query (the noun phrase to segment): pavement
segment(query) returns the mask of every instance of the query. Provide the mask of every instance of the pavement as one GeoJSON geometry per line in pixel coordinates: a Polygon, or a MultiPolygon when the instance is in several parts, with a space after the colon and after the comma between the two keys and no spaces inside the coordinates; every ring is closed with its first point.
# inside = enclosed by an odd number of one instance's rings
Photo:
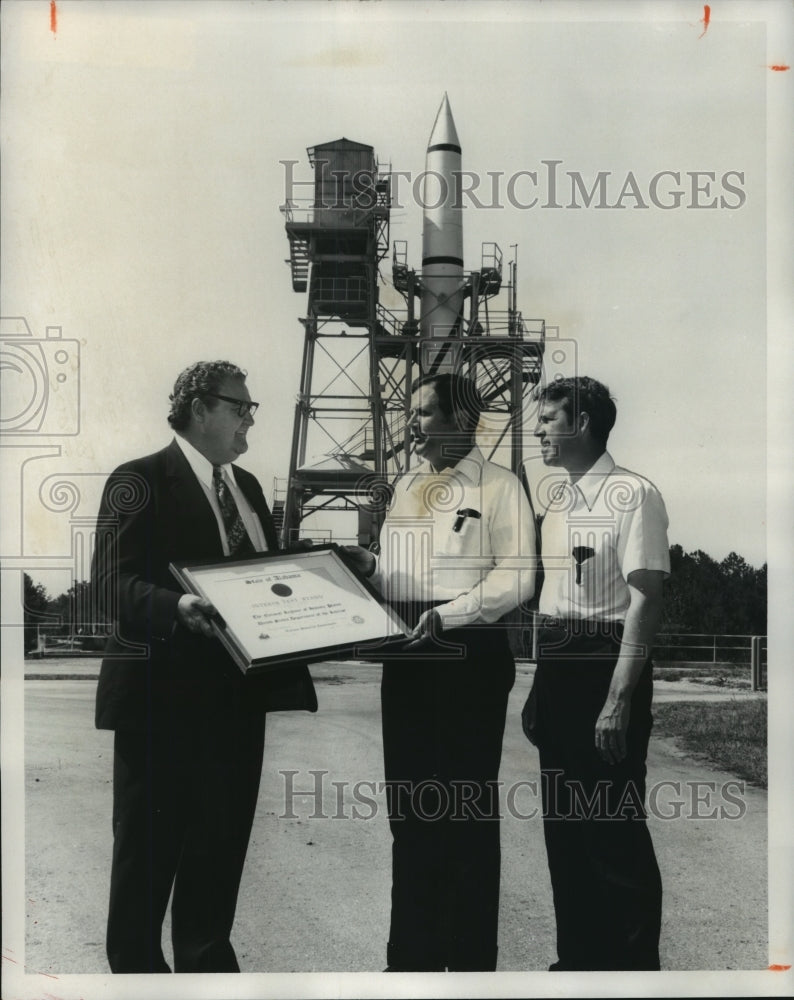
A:
{"type": "MultiPolygon", "coordinates": [[[[390,894],[390,840],[382,790],[378,665],[326,662],[312,667],[321,708],[316,714],[292,712],[269,715],[262,786],[238,907],[233,940],[244,972],[374,972],[384,968],[390,894]]],[[[93,729],[93,701],[99,660],[28,661],[25,666],[25,966],[44,975],[97,974],[107,972],[103,941],[111,848],[112,733],[93,729]]],[[[648,767],[649,796],[654,796],[649,820],[665,888],[662,967],[671,970],[762,970],[768,966],[767,893],[767,793],[686,758],[670,739],[652,738],[648,767]]],[[[503,783],[503,859],[499,971],[544,970],[555,957],[553,909],[539,811],[537,754],[521,733],[520,711],[531,684],[532,665],[520,664],[510,702],[500,778],[503,783]]],[[[710,689],[694,695],[689,684],[657,684],[657,700],[698,696],[706,703],[721,694],[710,689]]],[[[721,697],[742,698],[752,695],[723,692],[721,697]]]]}

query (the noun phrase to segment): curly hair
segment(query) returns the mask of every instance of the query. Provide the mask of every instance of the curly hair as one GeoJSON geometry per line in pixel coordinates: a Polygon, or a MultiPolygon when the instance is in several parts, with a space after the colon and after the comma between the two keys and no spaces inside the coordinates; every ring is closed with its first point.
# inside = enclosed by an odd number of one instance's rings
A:
{"type": "Polygon", "coordinates": [[[415,392],[422,386],[429,385],[435,390],[440,410],[448,418],[457,409],[465,418],[465,426],[461,429],[466,433],[472,433],[476,431],[480,415],[485,408],[485,404],[475,383],[467,377],[451,373],[440,373],[421,376],[412,383],[411,391],[415,392]]]}
{"type": "Polygon", "coordinates": [[[615,423],[617,413],[616,406],[607,386],[589,376],[558,378],[537,392],[538,402],[562,402],[562,407],[571,420],[575,420],[579,413],[586,412],[590,418],[589,427],[593,436],[602,446],[606,446],[609,434],[615,423]]]}
{"type": "Polygon", "coordinates": [[[175,382],[173,391],[169,396],[171,408],[167,418],[170,425],[175,431],[185,430],[189,426],[192,400],[200,397],[210,409],[216,406],[218,401],[206,397],[213,393],[217,393],[226,378],[245,380],[247,372],[230,362],[224,361],[200,361],[191,365],[180,373],[175,382]]]}

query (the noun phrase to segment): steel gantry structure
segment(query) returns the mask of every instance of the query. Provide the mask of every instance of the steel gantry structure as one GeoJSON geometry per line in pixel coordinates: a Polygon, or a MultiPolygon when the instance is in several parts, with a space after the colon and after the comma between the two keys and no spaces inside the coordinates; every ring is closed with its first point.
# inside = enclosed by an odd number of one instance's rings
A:
{"type": "Polygon", "coordinates": [[[386,308],[379,300],[379,265],[388,256],[391,201],[391,172],[379,165],[372,147],[343,138],[307,150],[314,173],[314,195],[305,205],[291,200],[283,206],[293,290],[307,295],[302,369],[294,419],[289,475],[285,488],[277,491],[273,506],[287,543],[303,535],[326,540],[353,539],[366,546],[376,540],[393,480],[412,465],[407,428],[412,382],[441,358],[453,359],[453,368],[474,379],[488,406],[478,428],[478,442],[488,456],[522,474],[525,399],[541,378],[545,338],[544,320],[525,320],[516,305],[516,260],[509,261],[504,282],[502,253],[496,243],[483,244],[479,269],[463,274],[464,310],[456,336],[441,340],[420,337],[415,308],[423,293],[421,277],[408,266],[406,242],[395,242],[392,257],[392,283],[406,304],[400,309],[386,308]],[[318,515],[336,511],[356,515],[355,530],[320,527],[318,515]],[[507,308],[496,309],[501,292],[507,294],[507,308]]]}

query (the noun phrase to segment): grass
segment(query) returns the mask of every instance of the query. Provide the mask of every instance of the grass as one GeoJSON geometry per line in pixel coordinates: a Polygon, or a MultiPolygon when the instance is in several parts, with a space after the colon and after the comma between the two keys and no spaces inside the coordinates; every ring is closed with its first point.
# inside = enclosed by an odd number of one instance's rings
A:
{"type": "Polygon", "coordinates": [[[674,702],[654,706],[654,732],[662,736],[673,737],[681,748],[690,754],[762,788],[767,788],[767,704],[765,698],[744,701],[724,702],[712,702],[706,705],[693,702],[674,702]]]}
{"type": "Polygon", "coordinates": [[[750,664],[735,664],[726,662],[710,663],[668,662],[654,661],[654,681],[671,681],[687,680],[718,687],[741,688],[750,689],[750,664]]]}

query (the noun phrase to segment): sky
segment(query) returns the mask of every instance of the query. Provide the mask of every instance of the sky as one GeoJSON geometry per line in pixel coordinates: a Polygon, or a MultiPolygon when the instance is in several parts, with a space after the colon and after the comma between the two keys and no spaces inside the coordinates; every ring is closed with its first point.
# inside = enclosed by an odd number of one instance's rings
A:
{"type": "MultiPolygon", "coordinates": [[[[3,433],[0,550],[5,570],[60,575],[54,594],[87,569],[83,547],[106,475],[120,462],[157,450],[168,442],[167,399],[177,372],[197,359],[225,357],[248,369],[251,395],[262,403],[244,462],[272,497],[272,481],[287,474],[294,405],[299,386],[305,297],[291,291],[284,226],[285,160],[297,160],[296,175],[310,179],[306,148],[344,136],[370,145],[393,170],[421,173],[430,129],[445,91],[453,111],[467,170],[514,180],[517,199],[532,200],[526,172],[537,172],[539,204],[466,209],[463,248],[468,269],[478,267],[481,242],[496,241],[507,258],[519,246],[518,308],[558,334],[569,366],[607,382],[619,406],[610,449],[618,462],[653,479],[667,502],[670,542],[720,558],[735,550],[757,567],[769,558],[776,604],[770,619],[770,649],[790,627],[786,610],[794,558],[790,514],[792,273],[791,175],[792,72],[769,68],[792,63],[792,7],[788,2],[716,2],[709,6],[687,2],[482,2],[478,0],[266,3],[255,0],[56,0],[3,0],[0,109],[3,353],[26,321],[51,383],[44,423],[36,434],[3,433]],[[590,185],[608,171],[606,207],[569,208],[571,173],[590,185]],[[548,206],[544,161],[559,160],[558,208],[548,206]],[[645,206],[621,192],[630,175],[645,206]],[[48,328],[61,328],[61,344],[46,336],[48,328]]],[[[422,210],[408,198],[391,215],[391,238],[408,240],[409,261],[419,266],[422,210]]],[[[2,369],[6,400],[25,389],[2,369]]],[[[385,303],[400,304],[387,283],[380,292],[385,303]]],[[[528,467],[538,458],[531,440],[525,450],[528,467]]],[[[782,786],[772,760],[771,791],[782,786]]]]}
{"type": "MultiPolygon", "coordinates": [[[[23,492],[54,473],[106,474],[118,463],[168,443],[167,398],[177,372],[199,357],[228,357],[248,370],[251,396],[264,402],[245,462],[272,495],[273,479],[287,474],[294,402],[299,386],[305,298],[291,290],[283,215],[288,159],[299,181],[311,179],[305,148],[343,136],[366,143],[395,171],[422,172],[427,139],[444,92],[449,97],[463,149],[463,168],[481,175],[500,174],[499,204],[464,209],[464,253],[468,268],[478,267],[481,242],[497,241],[507,259],[518,245],[518,308],[528,317],[541,317],[566,346],[567,363],[608,383],[620,410],[609,448],[619,462],[653,479],[667,500],[671,542],[722,558],[733,549],[757,566],[767,559],[766,519],[767,233],[767,92],[792,88],[790,74],[771,73],[765,22],[749,18],[747,4],[715,5],[706,29],[701,6],[686,4],[412,4],[180,2],[59,2],[55,26],[47,3],[3,4],[3,317],[25,317],[35,340],[55,325],[79,352],[79,434],[57,438],[61,455],[27,464],[23,492]],[[606,170],[606,197],[571,209],[571,173],[590,188],[606,170]],[[557,209],[548,193],[549,160],[559,160],[557,209]]],[[[390,238],[408,240],[409,261],[420,265],[422,214],[408,184],[400,182],[390,238]]],[[[27,550],[45,555],[58,530],[44,512],[29,525],[27,550]]],[[[382,301],[398,305],[386,261],[382,301]]],[[[81,515],[89,516],[94,493],[87,488],[81,515]]],[[[525,453],[530,470],[538,452],[530,440],[525,453]]]]}

